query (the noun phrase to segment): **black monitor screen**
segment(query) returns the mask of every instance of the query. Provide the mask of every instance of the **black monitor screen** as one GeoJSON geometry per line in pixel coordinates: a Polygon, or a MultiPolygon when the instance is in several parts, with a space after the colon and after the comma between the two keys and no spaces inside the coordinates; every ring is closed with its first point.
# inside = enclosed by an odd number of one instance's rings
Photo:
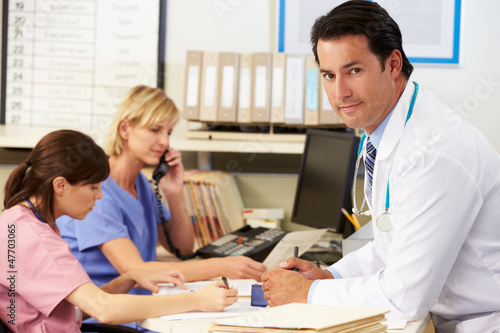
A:
{"type": "Polygon", "coordinates": [[[349,212],[351,208],[351,190],[359,140],[352,132],[339,132],[324,130],[308,130],[300,170],[291,221],[316,228],[327,228],[334,233],[344,233],[348,230],[352,231],[352,227],[346,228],[347,220],[341,211],[342,206],[349,212]]]}

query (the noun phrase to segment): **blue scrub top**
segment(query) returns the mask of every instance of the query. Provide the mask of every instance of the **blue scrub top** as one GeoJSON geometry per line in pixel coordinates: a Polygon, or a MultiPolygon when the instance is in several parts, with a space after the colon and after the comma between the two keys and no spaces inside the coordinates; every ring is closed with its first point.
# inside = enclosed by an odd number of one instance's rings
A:
{"type": "MultiPolygon", "coordinates": [[[[137,199],[123,189],[110,177],[101,183],[103,195],[102,199],[97,201],[93,211],[89,213],[84,220],[77,220],[64,216],[57,220],[57,224],[60,230],[62,238],[69,244],[73,254],[80,262],[94,283],[100,287],[120,275],[103,254],[98,246],[111,240],[119,238],[129,238],[137,247],[144,261],[156,261],[157,227],[161,222],[156,205],[155,196],[149,181],[141,172],[136,180],[135,185],[138,195],[137,199]]],[[[133,289],[128,293],[135,294],[151,294],[149,290],[139,289],[133,289]]],[[[167,222],[171,217],[170,212],[162,205],[167,222]]]]}

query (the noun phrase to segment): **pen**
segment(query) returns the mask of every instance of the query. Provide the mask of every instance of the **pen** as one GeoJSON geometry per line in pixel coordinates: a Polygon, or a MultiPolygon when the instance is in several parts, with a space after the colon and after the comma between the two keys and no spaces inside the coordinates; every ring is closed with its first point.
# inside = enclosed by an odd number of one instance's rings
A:
{"type": "Polygon", "coordinates": [[[359,228],[359,224],[357,225],[355,221],[353,219],[344,208],[341,208],[342,213],[346,216],[346,217],[352,224],[355,228],[357,231],[359,228]]]}
{"type": "Polygon", "coordinates": [[[222,279],[225,285],[226,289],[230,289],[228,283],[227,278],[223,276],[222,279]]]}
{"type": "MultiPolygon", "coordinates": [[[[298,258],[299,254],[299,248],[300,247],[296,246],[294,248],[294,257],[297,258],[298,258]]],[[[293,268],[294,271],[297,271],[297,268],[293,268]]]]}

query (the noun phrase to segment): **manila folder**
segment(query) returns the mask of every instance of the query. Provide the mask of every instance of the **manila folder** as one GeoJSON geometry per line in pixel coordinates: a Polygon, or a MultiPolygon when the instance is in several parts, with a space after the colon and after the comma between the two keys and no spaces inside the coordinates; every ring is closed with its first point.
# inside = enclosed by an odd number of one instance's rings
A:
{"type": "Polygon", "coordinates": [[[210,328],[209,332],[249,332],[253,333],[268,332],[289,332],[293,330],[300,330],[300,332],[320,332],[324,333],[345,332],[386,332],[386,326],[380,323],[386,320],[384,315],[388,310],[375,308],[359,307],[350,307],[304,304],[301,303],[293,303],[275,307],[268,307],[258,312],[254,312],[250,314],[241,316],[217,320],[210,328]]]}

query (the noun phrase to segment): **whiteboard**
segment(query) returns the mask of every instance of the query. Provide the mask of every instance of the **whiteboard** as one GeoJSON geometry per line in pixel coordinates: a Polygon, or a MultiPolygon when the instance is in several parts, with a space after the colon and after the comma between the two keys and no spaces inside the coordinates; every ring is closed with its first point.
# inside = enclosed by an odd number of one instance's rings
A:
{"type": "Polygon", "coordinates": [[[135,85],[142,84],[163,88],[165,25],[165,0],[4,0],[3,14],[2,59],[2,77],[1,124],[11,125],[46,126],[61,128],[95,128],[107,131],[116,108],[127,91],[135,85]]]}
{"type": "MultiPolygon", "coordinates": [[[[398,23],[403,35],[403,47],[407,56],[411,63],[447,65],[455,65],[459,64],[461,0],[423,0],[415,1],[377,0],[379,4],[386,9],[393,19],[398,23]]],[[[278,0],[277,5],[278,25],[277,48],[278,52],[311,54],[310,33],[312,26],[317,18],[328,13],[332,9],[346,0],[278,0]]]]}

